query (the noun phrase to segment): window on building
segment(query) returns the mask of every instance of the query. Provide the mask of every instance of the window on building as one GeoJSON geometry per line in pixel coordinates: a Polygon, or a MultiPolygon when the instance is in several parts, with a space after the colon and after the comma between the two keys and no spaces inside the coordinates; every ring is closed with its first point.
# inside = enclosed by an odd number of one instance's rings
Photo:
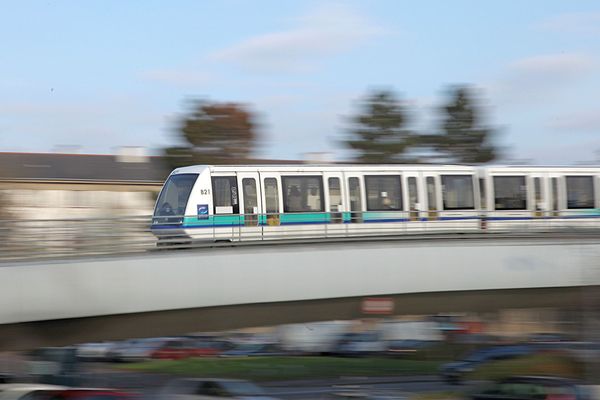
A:
{"type": "Polygon", "coordinates": [[[365,181],[367,196],[367,210],[374,211],[394,210],[398,211],[403,209],[401,175],[382,175],[378,176],[374,175],[365,176],[365,181]]]}
{"type": "Polygon", "coordinates": [[[495,201],[495,210],[527,210],[527,197],[526,180],[525,176],[497,176],[493,178],[495,201]]]}
{"type": "Polygon", "coordinates": [[[595,201],[593,176],[566,176],[567,200],[567,208],[572,209],[595,208],[595,201]]]}
{"type": "Polygon", "coordinates": [[[474,209],[473,175],[441,175],[442,183],[443,205],[444,210],[474,209]]]}
{"type": "Polygon", "coordinates": [[[284,203],[284,211],[293,213],[296,212],[320,212],[324,211],[322,176],[283,176],[282,179],[284,203]]]}

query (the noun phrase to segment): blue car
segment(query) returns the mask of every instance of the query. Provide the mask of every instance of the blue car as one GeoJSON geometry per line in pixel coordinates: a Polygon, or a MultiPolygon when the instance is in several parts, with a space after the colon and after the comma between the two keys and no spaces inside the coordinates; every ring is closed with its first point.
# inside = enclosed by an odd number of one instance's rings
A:
{"type": "Polygon", "coordinates": [[[487,362],[504,359],[518,357],[534,353],[534,347],[527,345],[503,345],[490,347],[478,350],[471,353],[459,360],[442,365],[440,369],[440,374],[448,383],[459,383],[462,378],[465,374],[470,372],[482,364],[487,362]]]}

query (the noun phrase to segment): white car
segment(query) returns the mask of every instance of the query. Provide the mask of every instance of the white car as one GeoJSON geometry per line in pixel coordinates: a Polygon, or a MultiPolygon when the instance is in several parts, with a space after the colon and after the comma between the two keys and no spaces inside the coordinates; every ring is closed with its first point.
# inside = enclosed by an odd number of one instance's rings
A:
{"type": "Polygon", "coordinates": [[[161,392],[159,399],[199,400],[220,399],[228,398],[233,399],[258,400],[275,400],[275,398],[267,396],[261,388],[251,382],[242,380],[226,379],[196,378],[183,378],[173,380],[166,385],[161,392]]]}
{"type": "Polygon", "coordinates": [[[108,359],[108,355],[111,350],[115,345],[113,342],[100,342],[96,343],[87,343],[77,346],[77,357],[82,360],[97,361],[103,361],[108,359]]]}
{"type": "Polygon", "coordinates": [[[53,385],[36,384],[26,383],[23,384],[19,383],[13,384],[4,384],[0,385],[0,400],[36,400],[38,394],[41,394],[46,391],[64,390],[68,387],[53,385]]]}

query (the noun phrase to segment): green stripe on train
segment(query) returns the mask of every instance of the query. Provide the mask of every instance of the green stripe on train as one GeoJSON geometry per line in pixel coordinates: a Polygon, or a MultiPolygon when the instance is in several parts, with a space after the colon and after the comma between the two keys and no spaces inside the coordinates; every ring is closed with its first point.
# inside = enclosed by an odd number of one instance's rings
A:
{"type": "Polygon", "coordinates": [[[215,216],[211,215],[204,219],[199,219],[192,217],[185,217],[183,224],[186,226],[235,226],[244,224],[244,215],[219,215],[215,216]]]}
{"type": "Polygon", "coordinates": [[[280,220],[282,224],[299,223],[322,223],[330,221],[330,213],[296,213],[292,214],[280,214],[280,220]]]}
{"type": "Polygon", "coordinates": [[[408,218],[408,212],[401,212],[385,211],[383,212],[366,212],[362,213],[363,220],[368,221],[386,220],[393,219],[404,219],[408,218]]]}

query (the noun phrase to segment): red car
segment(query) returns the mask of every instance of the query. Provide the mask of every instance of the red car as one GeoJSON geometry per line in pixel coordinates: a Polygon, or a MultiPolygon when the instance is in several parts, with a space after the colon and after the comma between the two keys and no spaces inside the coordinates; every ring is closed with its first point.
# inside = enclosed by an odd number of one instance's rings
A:
{"type": "Polygon", "coordinates": [[[180,340],[173,340],[168,342],[163,346],[153,352],[151,357],[154,359],[160,359],[177,360],[195,357],[211,357],[218,356],[223,351],[227,349],[227,345],[225,342],[187,339],[182,339],[180,340]]]}

